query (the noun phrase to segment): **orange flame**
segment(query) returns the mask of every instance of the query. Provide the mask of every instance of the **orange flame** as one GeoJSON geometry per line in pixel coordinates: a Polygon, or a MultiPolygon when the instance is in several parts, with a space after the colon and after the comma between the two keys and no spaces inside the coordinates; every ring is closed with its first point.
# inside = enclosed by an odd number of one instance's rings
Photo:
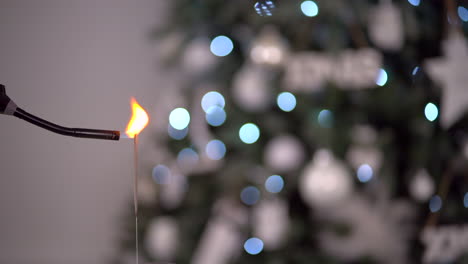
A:
{"type": "Polygon", "coordinates": [[[132,115],[132,116],[127,126],[126,133],[130,138],[133,138],[141,132],[147,125],[149,121],[149,118],[147,112],[140,106],[133,96],[131,99],[132,115]]]}

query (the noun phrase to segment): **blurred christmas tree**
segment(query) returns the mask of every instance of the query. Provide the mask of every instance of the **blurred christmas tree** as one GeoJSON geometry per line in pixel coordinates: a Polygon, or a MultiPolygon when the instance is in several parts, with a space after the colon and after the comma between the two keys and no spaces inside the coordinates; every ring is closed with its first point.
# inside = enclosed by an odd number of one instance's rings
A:
{"type": "MultiPolygon", "coordinates": [[[[261,1],[173,0],[168,23],[155,34],[166,62],[178,69],[184,81],[183,95],[168,118],[168,129],[164,139],[168,152],[140,177],[140,234],[143,258],[149,262],[166,261],[197,264],[260,263],[468,263],[468,225],[464,224],[468,216],[468,107],[468,48],[466,42],[468,13],[466,1],[374,0],[261,1]]],[[[122,243],[122,250],[114,263],[123,263],[122,256],[131,254],[135,248],[133,212],[130,208],[122,243]]]]}

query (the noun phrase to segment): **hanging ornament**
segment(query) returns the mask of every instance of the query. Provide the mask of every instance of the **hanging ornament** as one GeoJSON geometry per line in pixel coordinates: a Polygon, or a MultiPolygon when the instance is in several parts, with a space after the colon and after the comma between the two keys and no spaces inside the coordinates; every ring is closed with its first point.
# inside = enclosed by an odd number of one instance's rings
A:
{"type": "Polygon", "coordinates": [[[290,135],[283,135],[272,139],[265,147],[264,158],[265,163],[274,171],[279,173],[284,172],[290,171],[296,169],[301,165],[304,160],[305,155],[305,151],[303,145],[297,138],[290,135]]]}
{"type": "Polygon", "coordinates": [[[207,38],[203,38],[199,37],[192,40],[187,46],[183,55],[182,59],[183,67],[186,72],[191,75],[195,75],[202,74],[211,69],[217,63],[217,59],[210,50],[210,40],[207,38]]]}
{"type": "Polygon", "coordinates": [[[263,16],[272,16],[273,9],[275,8],[275,4],[270,0],[260,0],[254,4],[254,8],[258,15],[263,16]]]}
{"type": "MultiPolygon", "coordinates": [[[[393,201],[388,198],[383,200],[378,198],[371,201],[356,193],[341,202],[337,207],[330,209],[322,210],[318,212],[323,221],[326,221],[328,226],[333,226],[334,223],[348,226],[351,231],[347,234],[338,234],[335,230],[329,229],[322,229],[319,234],[319,244],[326,253],[337,257],[346,263],[358,261],[361,257],[367,257],[371,259],[373,263],[393,264],[398,263],[402,264],[407,263],[409,245],[412,238],[410,230],[413,217],[414,208],[407,201],[393,201]]],[[[388,185],[382,184],[382,188],[388,188],[388,185]]],[[[379,190],[379,194],[387,191],[379,190]]]]}
{"type": "Polygon", "coordinates": [[[259,238],[264,242],[265,249],[270,250],[275,250],[281,246],[289,227],[288,205],[284,200],[278,199],[272,199],[268,200],[262,200],[254,209],[254,235],[259,238]]]}
{"type": "Polygon", "coordinates": [[[254,112],[264,110],[273,102],[273,95],[269,89],[268,78],[268,74],[265,69],[263,69],[259,66],[248,64],[241,68],[241,69],[234,77],[232,94],[234,99],[239,106],[245,110],[254,112]]]}
{"type": "Polygon", "coordinates": [[[147,251],[153,258],[166,261],[173,260],[177,248],[178,236],[178,229],[176,221],[170,217],[164,216],[157,218],[150,223],[145,239],[145,244],[147,251]]]}
{"type": "Polygon", "coordinates": [[[393,4],[391,0],[381,0],[379,5],[375,8],[371,14],[369,24],[369,35],[370,39],[374,42],[376,46],[385,50],[394,51],[400,50],[404,43],[404,38],[403,21],[401,13],[399,9],[393,4]]]}
{"type": "Polygon", "coordinates": [[[432,195],[434,195],[435,187],[434,181],[433,180],[430,176],[425,169],[420,169],[413,178],[410,184],[410,192],[413,198],[420,202],[427,202],[432,195]]]}
{"type": "Polygon", "coordinates": [[[253,62],[257,64],[274,66],[282,64],[285,61],[287,53],[287,47],[286,42],[280,35],[275,27],[271,26],[266,26],[262,31],[259,36],[254,42],[250,51],[250,57],[253,62]]]}
{"type": "Polygon", "coordinates": [[[184,198],[188,188],[188,185],[186,177],[180,173],[176,166],[173,166],[171,169],[170,179],[163,185],[161,185],[160,194],[161,205],[165,208],[172,209],[178,207],[184,198]]]}
{"type": "Polygon", "coordinates": [[[425,64],[427,71],[432,78],[443,85],[443,90],[441,106],[441,123],[445,128],[449,127],[468,110],[468,93],[466,90],[466,85],[468,82],[468,76],[467,72],[468,66],[468,52],[467,43],[463,35],[455,31],[451,31],[447,39],[443,43],[444,58],[429,59],[425,64]]]}
{"type": "Polygon", "coordinates": [[[381,166],[383,158],[383,154],[376,146],[377,133],[371,126],[365,125],[360,125],[353,128],[351,134],[353,143],[347,153],[346,158],[353,168],[357,170],[359,168],[363,165],[367,164],[369,166],[375,171],[379,170],[381,166]]]}
{"type": "Polygon", "coordinates": [[[352,179],[342,162],[338,161],[329,150],[322,149],[317,151],[311,164],[306,167],[299,181],[299,189],[303,198],[310,206],[323,207],[334,206],[338,204],[349,196],[352,190],[352,179]]]}
{"type": "Polygon", "coordinates": [[[459,258],[468,252],[468,225],[450,225],[434,227],[433,226],[425,228],[422,233],[420,240],[426,245],[426,249],[423,255],[423,263],[458,263],[459,258]]]}
{"type": "Polygon", "coordinates": [[[215,214],[209,221],[198,244],[191,262],[193,264],[226,264],[230,263],[235,255],[241,250],[242,240],[242,234],[240,231],[241,227],[247,223],[247,211],[243,208],[236,205],[233,201],[225,200],[220,200],[215,206],[215,214]]]}

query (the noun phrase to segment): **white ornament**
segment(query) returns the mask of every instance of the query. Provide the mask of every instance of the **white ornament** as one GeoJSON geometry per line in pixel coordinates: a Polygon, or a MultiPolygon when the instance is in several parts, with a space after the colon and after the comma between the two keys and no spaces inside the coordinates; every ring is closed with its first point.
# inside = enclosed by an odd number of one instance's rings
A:
{"type": "Polygon", "coordinates": [[[186,194],[188,186],[186,176],[182,175],[176,168],[172,166],[170,179],[167,184],[160,185],[160,193],[161,204],[163,207],[171,209],[179,206],[186,194]]]}
{"type": "Polygon", "coordinates": [[[300,141],[296,138],[292,136],[288,135],[284,135],[275,138],[270,141],[266,146],[264,154],[264,160],[267,165],[274,171],[279,173],[284,172],[290,171],[296,169],[301,165],[304,160],[305,154],[304,148],[300,141]]]}
{"type": "Polygon", "coordinates": [[[433,180],[429,175],[425,169],[420,169],[417,173],[412,180],[410,184],[410,192],[414,199],[415,199],[421,202],[425,202],[429,200],[429,199],[434,193],[435,189],[435,185],[433,180]]]}
{"type": "Polygon", "coordinates": [[[379,47],[383,49],[393,51],[400,50],[404,43],[403,20],[400,12],[398,8],[390,1],[384,1],[383,3],[379,4],[379,6],[375,8],[371,14],[369,24],[369,36],[374,43],[379,47]]]}
{"type": "Polygon", "coordinates": [[[183,66],[185,71],[190,74],[194,75],[201,74],[207,71],[215,65],[218,59],[211,53],[210,48],[210,40],[207,38],[196,38],[190,42],[187,46],[183,55],[183,66]]]}
{"type": "Polygon", "coordinates": [[[248,111],[261,111],[268,107],[273,102],[273,96],[268,83],[268,75],[266,71],[259,66],[251,65],[245,65],[235,76],[233,82],[233,98],[240,107],[248,111]]]}
{"type": "Polygon", "coordinates": [[[349,196],[352,190],[352,179],[343,163],[339,161],[327,150],[320,150],[317,151],[311,164],[306,167],[299,181],[299,190],[304,200],[310,205],[316,207],[325,207],[334,206],[338,204],[349,196]]]}
{"type": "Polygon", "coordinates": [[[318,214],[328,223],[345,223],[350,225],[351,231],[347,236],[339,235],[332,231],[322,230],[319,235],[320,246],[329,254],[336,256],[346,261],[352,261],[365,256],[371,257],[376,263],[391,264],[397,263],[402,264],[408,263],[407,260],[408,247],[411,236],[409,221],[413,217],[412,215],[414,210],[409,203],[402,201],[386,201],[382,203],[377,203],[380,201],[370,201],[357,194],[341,202],[336,208],[319,211],[318,214]]]}
{"type": "Polygon", "coordinates": [[[285,59],[287,52],[287,47],[284,40],[281,37],[275,28],[270,26],[262,30],[259,36],[254,42],[253,46],[250,51],[250,57],[254,63],[260,64],[271,65],[273,66],[281,64],[285,59]]]}
{"type": "Polygon", "coordinates": [[[366,48],[358,50],[347,50],[337,57],[315,52],[302,52],[294,54],[290,56],[285,67],[285,86],[292,91],[315,91],[321,88],[328,81],[335,83],[341,88],[348,89],[357,89],[372,88],[376,87],[376,82],[382,63],[382,55],[373,49],[366,48]]]}
{"type": "Polygon", "coordinates": [[[254,235],[259,238],[264,242],[265,249],[272,250],[279,248],[284,240],[284,238],[287,233],[289,226],[288,206],[285,201],[278,199],[273,199],[269,200],[262,200],[254,209],[254,235]]]}
{"type": "Polygon", "coordinates": [[[425,64],[427,71],[434,80],[440,83],[444,86],[441,105],[441,124],[446,128],[452,125],[464,112],[468,110],[468,90],[467,86],[468,80],[468,76],[467,72],[468,66],[468,49],[466,39],[460,33],[451,31],[448,39],[446,39],[443,44],[444,58],[429,59],[425,64]]]}
{"type": "Polygon", "coordinates": [[[358,169],[361,165],[366,164],[368,165],[375,171],[379,170],[381,166],[383,158],[382,152],[377,148],[373,146],[360,145],[356,145],[351,147],[347,153],[346,158],[351,165],[354,169],[358,169]]]}
{"type": "Polygon", "coordinates": [[[423,263],[459,263],[454,261],[462,255],[468,253],[468,225],[457,226],[453,225],[454,226],[430,227],[425,228],[421,236],[421,240],[426,246],[426,250],[423,256],[423,263]]]}
{"type": "Polygon", "coordinates": [[[178,227],[176,222],[173,218],[169,217],[158,217],[150,223],[147,233],[146,232],[145,245],[147,250],[151,255],[153,257],[162,260],[173,260],[177,248],[178,236],[178,227]]]}
{"type": "Polygon", "coordinates": [[[219,212],[209,221],[195,252],[191,262],[191,264],[228,264],[236,254],[241,251],[242,243],[242,236],[239,228],[247,222],[247,212],[243,208],[233,205],[234,203],[227,201],[219,201],[214,210],[219,212]]]}

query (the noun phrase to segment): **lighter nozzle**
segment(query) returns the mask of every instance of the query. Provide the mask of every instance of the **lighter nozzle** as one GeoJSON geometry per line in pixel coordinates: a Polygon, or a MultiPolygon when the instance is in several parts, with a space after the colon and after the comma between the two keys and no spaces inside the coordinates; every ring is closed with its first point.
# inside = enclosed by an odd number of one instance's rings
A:
{"type": "Polygon", "coordinates": [[[1,84],[0,85],[0,114],[13,115],[15,112],[17,108],[17,105],[8,97],[6,93],[5,86],[1,84]]]}

